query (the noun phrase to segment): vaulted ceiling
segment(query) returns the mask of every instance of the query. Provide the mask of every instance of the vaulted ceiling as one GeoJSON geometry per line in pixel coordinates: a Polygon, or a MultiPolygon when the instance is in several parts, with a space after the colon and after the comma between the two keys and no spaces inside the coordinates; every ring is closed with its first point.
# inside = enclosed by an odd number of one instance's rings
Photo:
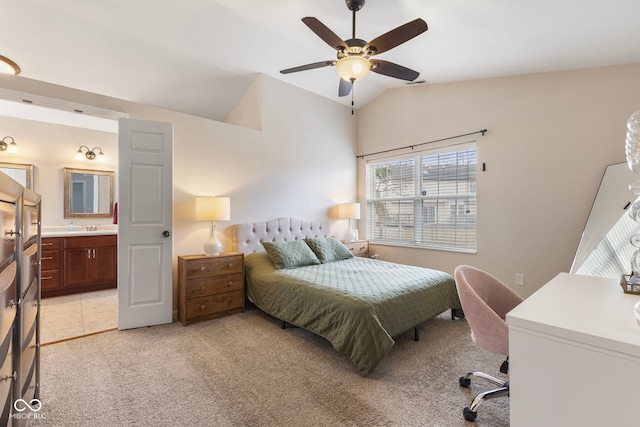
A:
{"type": "MultiPolygon", "coordinates": [[[[282,69],[336,58],[336,52],[300,21],[305,16],[314,16],[343,39],[351,38],[352,17],[343,0],[99,0],[0,0],[2,19],[0,53],[18,63],[22,70],[19,76],[215,119],[223,120],[258,75],[262,73],[347,105],[351,103],[351,96],[338,98],[338,76],[335,68],[329,67],[285,75],[278,72],[282,69]]],[[[430,28],[427,32],[377,57],[406,66],[421,73],[417,80],[429,84],[531,73],[640,62],[640,2],[636,0],[369,0],[357,14],[356,36],[367,41],[416,18],[423,18],[430,28]]],[[[370,72],[366,79],[355,83],[353,94],[356,108],[363,106],[386,90],[406,86],[406,82],[370,72]]]]}

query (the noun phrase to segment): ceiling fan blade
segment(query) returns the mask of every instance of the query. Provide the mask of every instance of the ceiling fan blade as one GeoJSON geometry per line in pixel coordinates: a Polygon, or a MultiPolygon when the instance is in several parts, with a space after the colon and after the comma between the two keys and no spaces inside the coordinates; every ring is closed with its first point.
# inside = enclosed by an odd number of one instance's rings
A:
{"type": "Polygon", "coordinates": [[[308,64],[287,69],[279,71],[283,74],[286,74],[320,68],[327,66],[333,66],[338,61],[332,60],[323,61],[309,64],[308,64]]]}
{"type": "Polygon", "coordinates": [[[340,78],[338,95],[341,97],[349,95],[352,89],[352,82],[347,81],[341,78],[340,78]]]}
{"type": "Polygon", "coordinates": [[[371,64],[372,64],[371,71],[384,75],[391,77],[409,81],[413,81],[419,76],[419,72],[412,70],[408,68],[388,61],[378,60],[370,60],[371,64]]]}
{"type": "Polygon", "coordinates": [[[427,31],[428,27],[426,22],[420,18],[417,19],[394,29],[376,38],[365,45],[364,50],[369,50],[370,55],[375,55],[389,50],[413,38],[426,31],[427,31]]]}
{"type": "Polygon", "coordinates": [[[331,30],[316,18],[314,17],[306,17],[301,19],[308,27],[324,41],[333,48],[337,50],[346,50],[348,47],[346,43],[338,36],[331,30]]]}

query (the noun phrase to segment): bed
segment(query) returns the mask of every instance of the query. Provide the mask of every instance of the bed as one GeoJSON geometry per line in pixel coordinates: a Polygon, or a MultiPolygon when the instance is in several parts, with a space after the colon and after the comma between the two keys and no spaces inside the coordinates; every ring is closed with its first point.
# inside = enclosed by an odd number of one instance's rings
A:
{"type": "Polygon", "coordinates": [[[350,361],[361,375],[369,374],[394,344],[394,337],[449,309],[454,313],[461,308],[454,281],[451,275],[440,271],[364,258],[354,257],[345,246],[330,236],[329,223],[324,221],[309,221],[292,218],[280,218],[266,222],[234,225],[233,234],[233,250],[245,253],[245,279],[247,296],[260,310],[284,322],[306,329],[327,339],[338,352],[350,361]]]}

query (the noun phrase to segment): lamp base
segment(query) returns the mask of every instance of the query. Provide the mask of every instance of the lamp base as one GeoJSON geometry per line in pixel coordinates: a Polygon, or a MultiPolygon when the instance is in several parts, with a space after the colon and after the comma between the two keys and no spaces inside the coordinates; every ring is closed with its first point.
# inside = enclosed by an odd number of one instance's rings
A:
{"type": "Polygon", "coordinates": [[[205,243],[203,247],[206,256],[215,256],[220,255],[222,248],[222,244],[217,238],[215,231],[216,226],[215,222],[211,221],[210,224],[210,233],[209,237],[205,243]]]}
{"type": "Polygon", "coordinates": [[[356,240],[357,240],[357,236],[355,232],[352,228],[349,228],[345,234],[344,239],[347,242],[352,242],[356,240]]]}

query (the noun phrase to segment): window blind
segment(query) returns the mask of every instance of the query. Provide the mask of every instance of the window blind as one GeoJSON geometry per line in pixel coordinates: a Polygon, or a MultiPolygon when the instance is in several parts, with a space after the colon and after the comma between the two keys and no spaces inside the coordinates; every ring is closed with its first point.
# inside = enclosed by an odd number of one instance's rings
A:
{"type": "Polygon", "coordinates": [[[367,234],[370,241],[383,243],[391,243],[447,250],[476,251],[476,179],[477,161],[476,146],[474,142],[436,150],[429,150],[418,154],[390,159],[370,161],[366,167],[367,234]]]}

